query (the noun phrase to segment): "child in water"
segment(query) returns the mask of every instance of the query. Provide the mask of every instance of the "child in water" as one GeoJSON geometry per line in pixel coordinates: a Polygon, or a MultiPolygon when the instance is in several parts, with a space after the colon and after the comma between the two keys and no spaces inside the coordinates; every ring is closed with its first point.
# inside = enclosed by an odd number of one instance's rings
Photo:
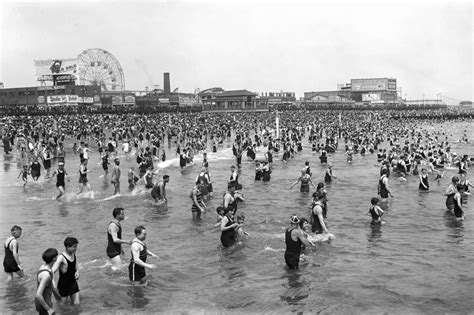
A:
{"type": "Polygon", "coordinates": [[[21,177],[23,182],[24,182],[23,186],[26,187],[27,187],[27,177],[30,173],[28,171],[28,167],[29,166],[25,165],[24,164],[23,169],[19,174],[18,177],[19,179],[21,175],[21,177]]]}
{"type": "Polygon", "coordinates": [[[372,198],[371,201],[372,206],[369,209],[368,215],[369,214],[372,216],[372,220],[371,224],[374,225],[378,224],[382,224],[384,223],[381,219],[381,218],[384,213],[384,211],[378,206],[379,200],[378,198],[372,198]]]}
{"type": "Polygon", "coordinates": [[[244,231],[243,226],[243,225],[245,221],[245,215],[242,213],[241,213],[237,216],[237,220],[238,226],[236,227],[236,231],[237,243],[241,243],[243,239],[244,235],[249,236],[251,236],[246,232],[244,231]]]}

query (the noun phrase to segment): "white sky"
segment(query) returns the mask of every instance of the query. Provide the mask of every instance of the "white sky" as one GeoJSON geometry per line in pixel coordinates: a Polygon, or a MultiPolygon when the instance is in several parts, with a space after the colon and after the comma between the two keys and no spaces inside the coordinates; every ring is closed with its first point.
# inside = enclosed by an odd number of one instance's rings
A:
{"type": "Polygon", "coordinates": [[[473,100],[473,79],[473,5],[471,1],[374,1],[368,2],[320,1],[312,2],[266,1],[231,2],[173,1],[144,1],[18,2],[1,2],[0,65],[0,80],[6,87],[35,86],[33,59],[73,58],[87,48],[102,48],[112,53],[119,61],[124,71],[127,89],[142,89],[158,84],[163,88],[163,72],[170,72],[172,89],[178,87],[183,93],[218,86],[227,90],[246,89],[256,92],[271,91],[294,91],[299,98],[306,91],[335,90],[338,83],[349,83],[351,78],[395,77],[404,97],[412,98],[435,98],[437,93],[463,100],[473,100]]]}

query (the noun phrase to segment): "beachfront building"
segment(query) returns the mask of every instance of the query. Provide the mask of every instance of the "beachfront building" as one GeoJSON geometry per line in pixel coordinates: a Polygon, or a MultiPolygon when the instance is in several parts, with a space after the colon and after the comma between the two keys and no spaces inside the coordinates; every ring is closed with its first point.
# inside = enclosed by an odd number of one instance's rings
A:
{"type": "Polygon", "coordinates": [[[461,101],[459,104],[460,107],[469,108],[473,108],[473,102],[471,101],[461,101]]]}
{"type": "Polygon", "coordinates": [[[278,92],[261,92],[257,97],[257,99],[261,102],[265,102],[267,103],[269,108],[285,106],[290,106],[295,104],[296,100],[295,92],[287,92],[282,91],[278,92]]]}
{"type": "Polygon", "coordinates": [[[400,103],[397,92],[397,80],[394,78],[368,78],[364,79],[351,79],[351,83],[341,84],[337,84],[337,90],[327,91],[320,91],[304,92],[304,102],[306,106],[320,107],[324,106],[345,107],[352,107],[372,105],[373,106],[396,105],[400,103]]]}
{"type": "Polygon", "coordinates": [[[246,90],[235,90],[225,91],[221,88],[211,88],[200,92],[199,95],[203,111],[223,111],[234,112],[257,111],[268,111],[268,105],[266,100],[257,99],[257,94],[246,90]]]}
{"type": "Polygon", "coordinates": [[[101,87],[97,85],[57,85],[55,86],[38,86],[28,87],[6,88],[0,89],[0,112],[4,113],[21,111],[22,112],[27,112],[44,111],[53,108],[60,109],[76,110],[82,108],[89,108],[92,110],[102,105],[102,96],[101,87]]]}

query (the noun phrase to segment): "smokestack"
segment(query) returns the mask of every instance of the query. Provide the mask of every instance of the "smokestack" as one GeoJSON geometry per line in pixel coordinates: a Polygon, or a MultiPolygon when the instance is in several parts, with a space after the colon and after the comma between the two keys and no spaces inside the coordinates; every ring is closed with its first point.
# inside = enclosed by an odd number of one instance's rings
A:
{"type": "Polygon", "coordinates": [[[171,92],[170,89],[170,78],[169,73],[164,73],[164,92],[165,94],[169,94],[171,92]]]}

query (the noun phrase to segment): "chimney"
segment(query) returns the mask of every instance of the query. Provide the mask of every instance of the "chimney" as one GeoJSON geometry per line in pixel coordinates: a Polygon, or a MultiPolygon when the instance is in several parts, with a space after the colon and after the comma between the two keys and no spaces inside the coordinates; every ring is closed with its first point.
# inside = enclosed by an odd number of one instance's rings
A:
{"type": "Polygon", "coordinates": [[[164,92],[165,94],[169,94],[171,92],[170,89],[170,78],[169,73],[164,73],[164,92]]]}

